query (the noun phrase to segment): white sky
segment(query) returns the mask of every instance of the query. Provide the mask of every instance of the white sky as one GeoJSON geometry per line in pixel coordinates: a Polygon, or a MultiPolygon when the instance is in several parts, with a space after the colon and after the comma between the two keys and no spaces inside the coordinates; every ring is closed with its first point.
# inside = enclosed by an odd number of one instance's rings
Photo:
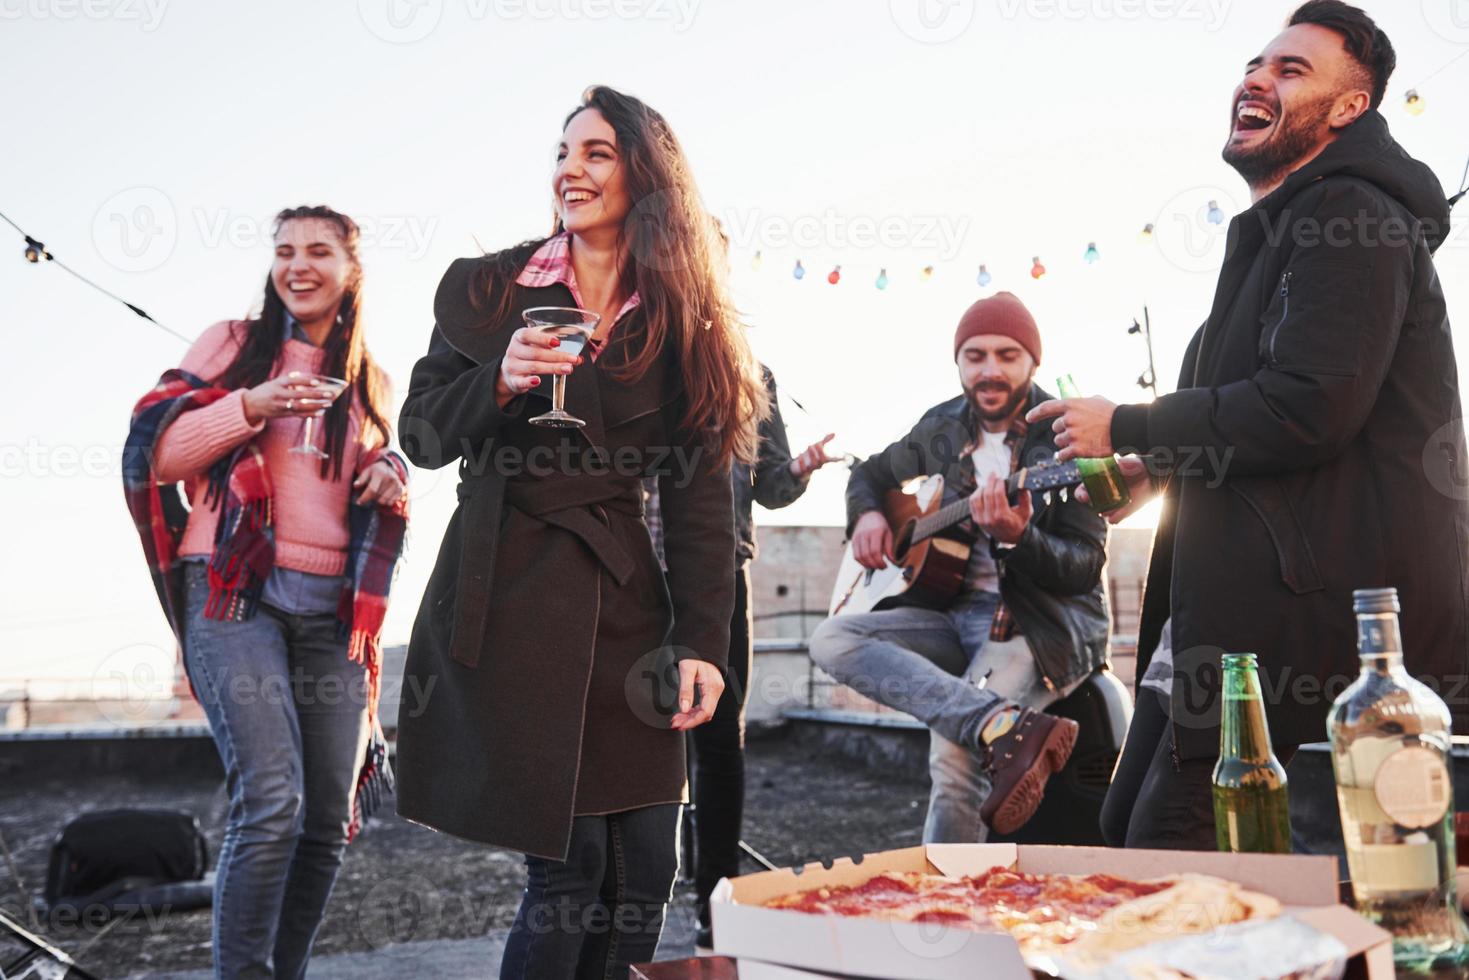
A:
{"type": "MultiPolygon", "coordinates": [[[[1045,336],[1044,386],[1068,370],[1087,391],[1138,401],[1144,349],[1124,328],[1150,304],[1160,379],[1170,389],[1185,342],[1209,309],[1222,234],[1202,219],[1211,198],[1229,215],[1248,204],[1243,184],[1219,159],[1233,85],[1295,4],[1278,0],[831,0],[380,0],[219,4],[196,0],[0,0],[0,82],[7,93],[0,209],[68,262],[188,336],[257,302],[269,261],[268,218],[283,205],[326,202],[357,217],[366,229],[368,343],[402,388],[429,335],[433,289],[451,259],[540,234],[549,226],[548,174],[561,120],[589,82],[609,83],[638,95],[667,115],[686,148],[707,201],[735,238],[734,284],[758,353],[814,418],[784,403],[795,446],[836,428],[845,447],[868,453],[903,433],[923,409],[957,391],[949,344],[958,314],[979,295],[978,264],[1031,305],[1045,336]],[[1038,284],[1027,275],[1036,254],[1050,271],[1038,284]],[[1098,243],[1100,263],[1081,261],[1089,240],[1098,243]],[[1148,246],[1136,234],[1147,221],[1159,230],[1148,246]],[[789,274],[798,256],[809,272],[802,283],[789,274]],[[880,293],[872,283],[884,266],[891,284],[880,293]],[[839,287],[825,281],[834,264],[844,267],[839,287]]],[[[19,237],[1,226],[0,305],[5,320],[0,462],[7,533],[0,587],[0,678],[101,675],[146,656],[167,663],[172,649],[122,497],[116,464],[132,401],[182,355],[182,344],[53,268],[27,266],[19,237]]],[[[1455,190],[1469,149],[1469,57],[1467,0],[1368,0],[1400,54],[1385,110],[1397,137],[1455,190]],[[1402,111],[1403,92],[1417,84],[1429,104],[1421,118],[1402,111]]],[[[452,469],[417,475],[413,543],[395,592],[385,639],[405,641],[454,498],[452,469]]],[[[844,469],[818,473],[806,498],[764,522],[841,524],[844,469]]],[[[1469,324],[1469,239],[1462,207],[1454,238],[1438,255],[1452,315],[1469,324]]]]}

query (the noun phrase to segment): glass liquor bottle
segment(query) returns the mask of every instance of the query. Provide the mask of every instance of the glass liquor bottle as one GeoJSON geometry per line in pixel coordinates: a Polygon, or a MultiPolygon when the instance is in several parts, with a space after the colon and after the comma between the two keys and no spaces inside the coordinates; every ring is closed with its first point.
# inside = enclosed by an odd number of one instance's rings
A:
{"type": "Polygon", "coordinates": [[[1469,954],[1469,931],[1459,911],[1456,885],[1450,714],[1444,702],[1427,686],[1412,678],[1404,668],[1396,589],[1386,588],[1354,591],[1361,670],[1358,679],[1337,698],[1331,710],[1328,727],[1342,825],[1357,911],[1394,934],[1394,957],[1399,968],[1436,970],[1465,962],[1469,954]]]}
{"type": "MultiPolygon", "coordinates": [[[[1075,461],[1088,493],[1091,508],[1098,513],[1104,513],[1126,506],[1131,500],[1129,488],[1115,456],[1099,458],[1080,458],[1075,461]]],[[[1078,398],[1082,395],[1071,374],[1060,376],[1057,381],[1060,397],[1065,398],[1078,398]]]]}
{"type": "Polygon", "coordinates": [[[1223,702],[1220,755],[1213,774],[1213,799],[1217,841],[1220,852],[1288,853],[1292,850],[1286,772],[1274,755],[1266,722],[1255,654],[1249,653],[1223,655],[1223,702]]]}

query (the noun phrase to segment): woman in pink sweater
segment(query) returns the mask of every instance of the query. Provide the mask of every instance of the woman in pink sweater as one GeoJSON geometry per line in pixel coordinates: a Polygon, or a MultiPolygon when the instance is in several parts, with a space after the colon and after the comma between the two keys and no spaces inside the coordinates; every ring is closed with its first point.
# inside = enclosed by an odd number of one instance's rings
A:
{"type": "Polygon", "coordinates": [[[351,219],[322,206],[284,210],[276,218],[275,255],[258,318],[214,324],[184,357],[181,369],[231,393],[206,405],[178,414],[157,439],[152,476],[162,485],[182,480],[192,508],[176,553],[185,566],[182,622],[185,668],[206,713],[226,771],[231,808],[219,857],[214,907],[214,962],[216,977],[301,978],[340,865],[353,816],[353,796],[370,733],[368,671],[350,659],[339,615],[347,574],[351,503],[392,505],[405,494],[406,467],[394,455],[375,452],[389,442],[387,379],[367,352],[358,315],[361,280],[357,227],[351,219]],[[273,567],[240,616],[205,615],[211,592],[209,563],[223,509],[210,499],[209,470],[249,442],[258,450],[268,474],[268,519],[274,547],[273,567]],[[323,414],[315,437],[326,458],[289,451],[302,442],[305,420],[323,414]],[[347,379],[347,392],[333,402],[315,381],[317,375],[347,379]]]}

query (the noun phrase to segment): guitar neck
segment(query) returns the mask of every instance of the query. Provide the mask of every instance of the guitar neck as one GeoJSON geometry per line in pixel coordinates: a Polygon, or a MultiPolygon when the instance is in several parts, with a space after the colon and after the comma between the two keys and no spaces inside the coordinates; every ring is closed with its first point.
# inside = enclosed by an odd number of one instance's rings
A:
{"type": "MultiPolygon", "coordinates": [[[[916,522],[912,539],[915,543],[942,532],[958,524],[970,516],[969,502],[967,498],[960,498],[932,513],[919,518],[916,522]]],[[[1012,495],[1020,489],[1024,476],[1024,470],[1013,473],[1007,478],[1005,487],[1007,496],[1012,495]]]]}

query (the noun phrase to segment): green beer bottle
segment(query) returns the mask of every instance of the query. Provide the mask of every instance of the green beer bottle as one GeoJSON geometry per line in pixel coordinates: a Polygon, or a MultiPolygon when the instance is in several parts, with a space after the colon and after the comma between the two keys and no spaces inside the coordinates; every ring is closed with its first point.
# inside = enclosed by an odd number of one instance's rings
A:
{"type": "MultiPolygon", "coordinates": [[[[1115,457],[1110,456],[1102,458],[1082,458],[1075,461],[1088,493],[1092,509],[1098,513],[1104,513],[1126,506],[1130,501],[1130,491],[1115,457]]],[[[1057,383],[1061,398],[1078,398],[1083,396],[1070,374],[1059,377],[1057,383]]]]}
{"type": "Polygon", "coordinates": [[[1272,752],[1254,653],[1223,654],[1223,695],[1220,755],[1213,774],[1213,799],[1217,841],[1220,852],[1290,853],[1291,843],[1286,772],[1272,752]]]}

